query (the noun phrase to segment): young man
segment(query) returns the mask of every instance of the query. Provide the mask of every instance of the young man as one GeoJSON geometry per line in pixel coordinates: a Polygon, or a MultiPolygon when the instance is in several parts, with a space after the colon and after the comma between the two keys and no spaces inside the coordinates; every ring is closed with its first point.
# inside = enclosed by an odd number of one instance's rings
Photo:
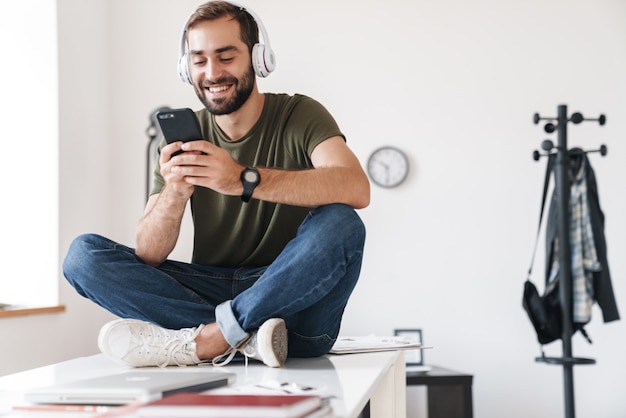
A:
{"type": "Polygon", "coordinates": [[[343,312],[360,272],[366,230],[355,210],[369,205],[369,181],[330,114],[315,100],[301,95],[263,94],[258,91],[255,75],[265,76],[273,70],[273,57],[263,25],[252,12],[229,2],[204,3],[190,16],[183,32],[180,69],[182,79],[191,83],[205,108],[196,112],[205,138],[185,143],[161,144],[154,187],[136,231],[136,246],[134,250],[92,233],[80,236],[72,243],[64,263],[64,274],[77,291],[122,318],[105,325],[100,332],[99,347],[106,355],[136,367],[193,364],[211,360],[216,364],[226,364],[237,351],[271,366],[281,368],[287,355],[297,357],[319,356],[328,352],[337,337],[343,312]],[[177,241],[184,210],[190,200],[194,223],[194,250],[191,264],[167,260],[177,241]],[[259,28],[266,44],[259,44],[259,28]]]}

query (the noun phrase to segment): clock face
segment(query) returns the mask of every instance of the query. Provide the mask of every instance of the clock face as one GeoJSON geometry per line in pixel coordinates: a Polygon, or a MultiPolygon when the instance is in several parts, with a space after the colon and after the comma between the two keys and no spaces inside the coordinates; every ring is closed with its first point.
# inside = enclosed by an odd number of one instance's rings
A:
{"type": "Polygon", "coordinates": [[[367,170],[373,182],[380,186],[389,188],[398,186],[405,180],[408,174],[409,166],[408,158],[404,152],[394,147],[386,146],[378,149],[373,152],[370,157],[367,164],[367,170]]]}

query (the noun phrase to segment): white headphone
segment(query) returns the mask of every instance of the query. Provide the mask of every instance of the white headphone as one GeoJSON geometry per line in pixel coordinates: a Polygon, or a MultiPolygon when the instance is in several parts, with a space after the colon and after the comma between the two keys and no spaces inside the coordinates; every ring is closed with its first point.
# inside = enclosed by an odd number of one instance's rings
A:
{"type": "MultiPolygon", "coordinates": [[[[230,1],[226,1],[248,13],[256,22],[265,44],[257,43],[253,46],[251,57],[253,68],[256,75],[260,77],[266,77],[275,70],[276,62],[274,54],[271,48],[268,35],[262,22],[258,16],[251,10],[240,4],[230,1]]],[[[186,39],[187,29],[186,31],[187,20],[183,27],[180,45],[178,65],[178,73],[181,81],[191,84],[193,83],[189,67],[189,55],[186,49],[186,39]]]]}

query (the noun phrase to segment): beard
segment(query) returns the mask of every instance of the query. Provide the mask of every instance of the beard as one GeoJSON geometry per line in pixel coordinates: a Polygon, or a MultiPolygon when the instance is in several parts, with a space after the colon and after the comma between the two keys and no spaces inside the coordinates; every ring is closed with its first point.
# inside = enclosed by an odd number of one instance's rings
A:
{"type": "Polygon", "coordinates": [[[224,77],[219,79],[215,82],[210,82],[202,83],[207,87],[213,84],[221,84],[232,83],[235,87],[235,94],[229,98],[222,98],[210,100],[205,95],[205,88],[194,83],[194,89],[198,98],[209,112],[215,115],[224,115],[232,113],[240,109],[250,96],[254,87],[255,73],[251,66],[249,71],[239,79],[232,77],[224,77]]]}

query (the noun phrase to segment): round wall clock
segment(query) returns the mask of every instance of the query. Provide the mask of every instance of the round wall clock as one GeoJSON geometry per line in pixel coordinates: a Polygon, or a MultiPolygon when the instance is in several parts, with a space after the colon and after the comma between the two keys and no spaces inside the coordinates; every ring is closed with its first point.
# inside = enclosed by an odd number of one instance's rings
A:
{"type": "Polygon", "coordinates": [[[372,181],[376,184],[382,187],[389,188],[395,187],[403,183],[407,177],[409,169],[409,162],[405,153],[400,149],[390,146],[384,146],[377,149],[372,153],[367,162],[367,171],[372,181]]]}

